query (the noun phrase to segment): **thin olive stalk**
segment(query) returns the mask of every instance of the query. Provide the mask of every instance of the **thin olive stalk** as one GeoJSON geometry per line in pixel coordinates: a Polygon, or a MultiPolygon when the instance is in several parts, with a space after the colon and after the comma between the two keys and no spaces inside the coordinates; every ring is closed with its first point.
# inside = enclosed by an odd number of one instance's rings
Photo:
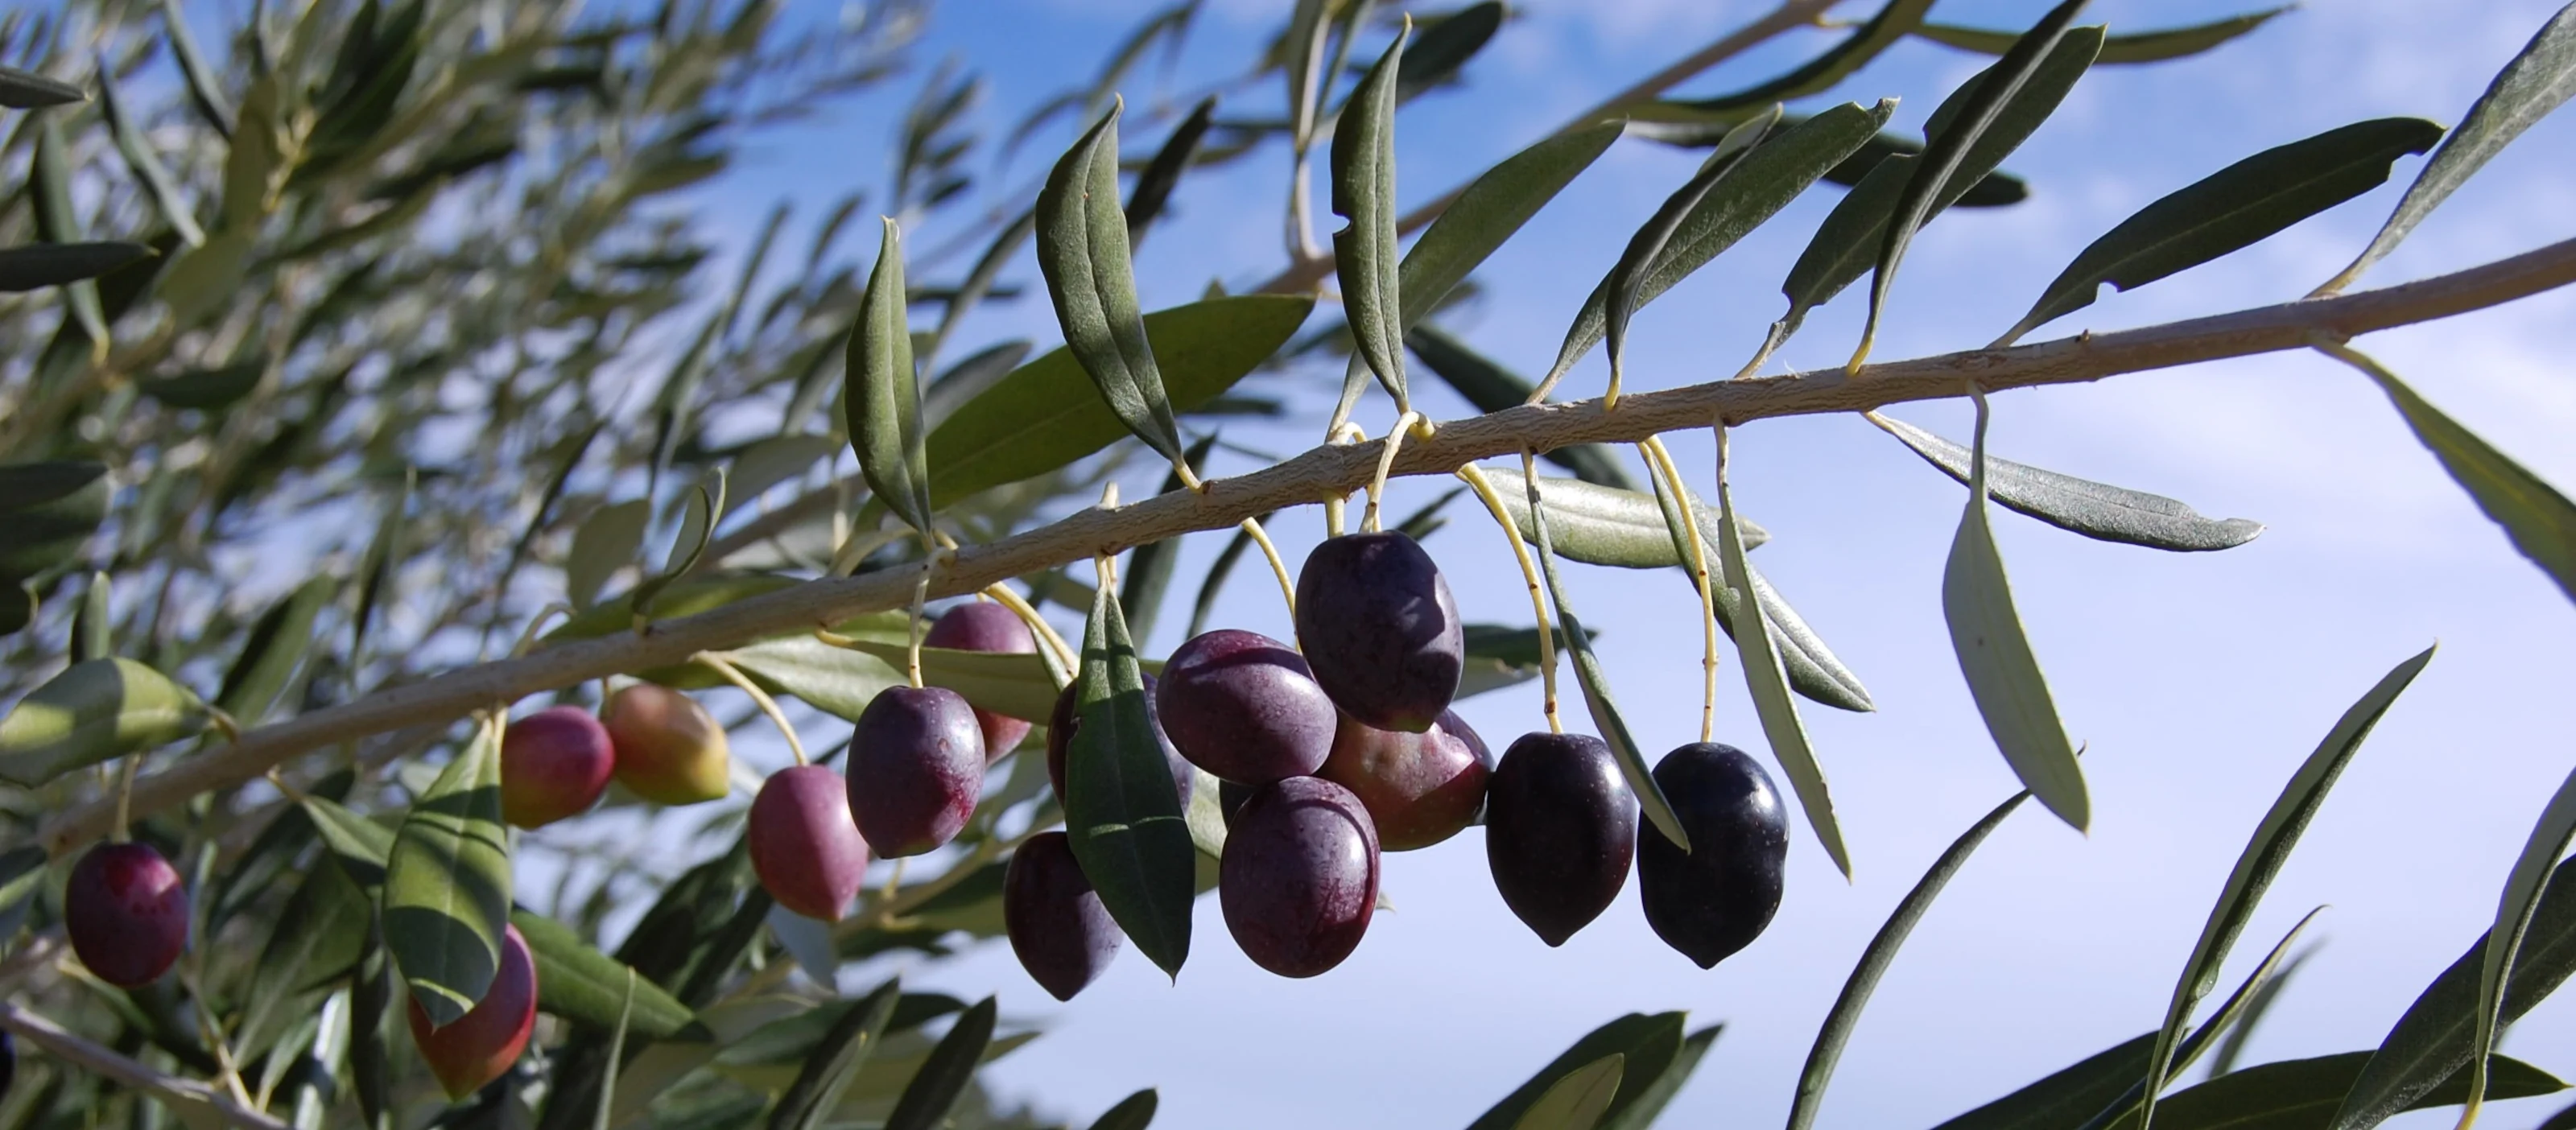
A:
{"type": "Polygon", "coordinates": [[[1701,606],[1704,635],[1703,690],[1700,742],[1713,741],[1713,711],[1719,662],[1718,635],[1707,550],[1702,537],[1692,495],[1684,488],[1682,476],[1660,437],[1651,437],[1638,445],[1638,450],[1673,497],[1687,529],[1693,575],[1701,606]]]}
{"type": "Polygon", "coordinates": [[[796,730],[774,698],[730,661],[728,652],[701,652],[692,657],[694,661],[710,669],[749,696],[780,732],[798,766],[809,765],[810,761],[796,730]]]}
{"type": "Polygon", "coordinates": [[[1559,710],[1553,629],[1538,570],[1525,541],[1494,487],[1478,467],[1469,463],[1455,473],[1471,487],[1504,532],[1524,577],[1537,622],[1543,690],[1543,712],[1552,733],[1564,733],[1559,710]]]}

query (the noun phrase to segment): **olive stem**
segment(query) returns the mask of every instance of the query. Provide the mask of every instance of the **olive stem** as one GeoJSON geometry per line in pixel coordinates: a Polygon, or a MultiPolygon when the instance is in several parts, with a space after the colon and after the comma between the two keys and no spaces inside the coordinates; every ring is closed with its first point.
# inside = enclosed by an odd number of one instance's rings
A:
{"type": "Polygon", "coordinates": [[[1473,489],[1503,530],[1524,577],[1537,621],[1543,683],[1543,709],[1553,732],[1562,733],[1562,727],[1557,713],[1556,672],[1552,624],[1536,566],[1529,553],[1526,543],[1495,488],[1477,466],[1468,463],[1455,473],[1473,489]]]}
{"type": "MultiPolygon", "coordinates": [[[[1544,683],[1544,711],[1552,733],[1562,734],[1564,730],[1559,710],[1553,630],[1542,618],[1540,638],[1544,683]]],[[[1541,538],[1537,553],[1544,554],[1552,552],[1547,543],[1547,531],[1540,508],[1542,504],[1535,468],[1534,452],[1524,447],[1521,453],[1524,487],[1533,518],[1533,526],[1541,538]]],[[[1533,580],[1533,600],[1540,599],[1533,580]]]]}
{"type": "Polygon", "coordinates": [[[559,613],[569,618],[575,611],[568,602],[556,601],[545,605],[527,624],[509,654],[512,659],[525,656],[540,636],[540,629],[555,615],[559,613]]]}
{"type": "Polygon", "coordinates": [[[264,1113],[229,1101],[222,1093],[197,1081],[161,1072],[69,1030],[46,1017],[7,1002],[0,1002],[0,1026],[57,1058],[125,1086],[161,1097],[179,1111],[201,1106],[231,1124],[253,1130],[288,1130],[288,1124],[264,1113]]]}
{"type": "Polygon", "coordinates": [[[694,661],[708,667],[749,696],[782,734],[797,765],[804,766],[811,763],[795,729],[775,700],[729,660],[724,653],[701,652],[692,657],[694,661]]]}
{"type": "MultiPolygon", "coordinates": [[[[260,1104],[252,1099],[241,1077],[222,1029],[213,1017],[197,976],[184,963],[179,971],[180,979],[196,1006],[192,1009],[202,1038],[207,1041],[216,1059],[222,1082],[239,1105],[247,1109],[260,1109],[260,1104]]],[[[193,964],[198,958],[192,953],[188,964],[193,964]]]]}
{"type": "Polygon", "coordinates": [[[1362,526],[1365,532],[1375,533],[1381,530],[1381,498],[1393,464],[1400,451],[1404,437],[1415,428],[1425,426],[1424,418],[1418,413],[1406,408],[1388,433],[1369,488],[1362,526]]]}
{"type": "Polygon", "coordinates": [[[1293,621],[1296,610],[1295,586],[1278,551],[1257,518],[1246,518],[1240,524],[1240,528],[1261,550],[1270,566],[1279,585],[1286,605],[1293,621]]]}
{"type": "Polygon", "coordinates": [[[137,752],[124,757],[117,781],[115,819],[109,839],[114,843],[125,843],[130,837],[131,793],[143,754],[137,752]]]}
{"type": "Polygon", "coordinates": [[[1686,489],[1676,464],[1658,437],[1651,437],[1639,443],[1639,450],[1674,499],[1687,527],[1692,569],[1703,615],[1704,645],[1703,706],[1699,739],[1704,743],[1713,740],[1713,711],[1719,661],[1716,619],[1707,554],[1692,496],[1686,489]]]}

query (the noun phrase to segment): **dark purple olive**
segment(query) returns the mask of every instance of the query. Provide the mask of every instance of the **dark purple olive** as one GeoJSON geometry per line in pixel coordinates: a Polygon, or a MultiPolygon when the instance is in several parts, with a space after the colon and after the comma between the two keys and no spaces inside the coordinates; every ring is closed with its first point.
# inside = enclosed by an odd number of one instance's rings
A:
{"type": "Polygon", "coordinates": [[[1766,929],[1782,898],[1788,824],[1781,798],[1764,769],[1746,753],[1723,744],[1693,743],[1674,750],[1659,763],[1653,773],[1692,845],[1688,853],[1651,827],[1636,847],[1641,900],[1649,926],[1668,944],[1705,969],[1744,948],[1766,929]]]}
{"type": "Polygon", "coordinates": [[[854,823],[879,858],[899,858],[925,853],[949,842],[965,825],[975,808],[985,769],[982,734],[971,707],[962,696],[943,688],[896,687],[880,692],[860,714],[849,756],[848,800],[854,823]]]}
{"type": "Polygon", "coordinates": [[[17,1062],[13,1037],[6,1030],[0,1030],[0,1100],[5,1100],[13,1086],[17,1062]]]}
{"type": "Polygon", "coordinates": [[[1636,844],[1638,807],[1605,742],[1587,735],[1531,733],[1514,742],[1505,752],[1489,780],[1486,815],[1486,843],[1492,877],[1506,904],[1550,946],[1558,946],[1599,915],[1612,902],[1623,885],[1636,844]]]}
{"type": "MultiPolygon", "coordinates": [[[[1065,774],[1070,742],[1079,725],[1076,708],[1076,686],[1069,685],[1060,693],[1048,723],[1047,746],[1047,768],[1057,801],[1061,806],[1065,797],[1065,774]]],[[[1147,673],[1143,678],[1143,699],[1149,719],[1154,719],[1154,732],[1174,779],[1179,800],[1185,811],[1190,799],[1195,775],[1189,762],[1182,757],[1160,725],[1155,701],[1156,677],[1147,673]]]]}
{"type": "Polygon", "coordinates": [[[1431,729],[1420,734],[1378,729],[1342,714],[1330,756],[1317,775],[1349,788],[1366,806],[1385,851],[1415,850],[1444,841],[1472,823],[1483,809],[1492,760],[1480,738],[1451,711],[1444,711],[1431,729]]]}
{"type": "Polygon", "coordinates": [[[750,858],[760,882],[778,904],[799,915],[825,922],[838,922],[862,884],[869,861],[868,845],[853,822],[846,783],[832,768],[819,765],[800,765],[779,771],[764,782],[748,812],[746,835],[750,858]]]}
{"type": "MultiPolygon", "coordinates": [[[[922,637],[925,646],[978,652],[1019,654],[1034,653],[1037,645],[1031,630],[1018,615],[999,603],[977,601],[953,607],[936,620],[922,637]]],[[[987,761],[997,760],[1015,749],[1032,729],[1032,722],[977,708],[975,714],[984,737],[987,761]]]]}
{"type": "Polygon", "coordinates": [[[1315,777],[1295,777],[1256,787],[1237,815],[1220,860],[1219,894],[1228,929],[1245,954],[1264,969],[1285,977],[1311,977],[1330,970],[1348,956],[1361,941],[1374,910],[1379,887],[1379,848],[1375,830],[1358,798],[1340,785],[1315,777]]]}
{"type": "Polygon", "coordinates": [[[1254,632],[1222,628],[1193,637],[1174,652],[1164,668],[1155,695],[1159,718],[1172,743],[1185,758],[1221,779],[1256,785],[1315,773],[1331,751],[1336,719],[1334,704],[1310,675],[1307,663],[1293,648],[1254,632]]]}
{"type": "Polygon", "coordinates": [[[1122,944],[1123,936],[1078,865],[1065,833],[1051,830],[1032,837],[1015,851],[1004,875],[1003,910],[1007,934],[1014,953],[1032,978],[1060,1001],[1068,1001],[1104,973],[1122,944]]]}
{"type": "Polygon", "coordinates": [[[1220,812],[1226,826],[1230,830],[1243,805],[1255,790],[1254,786],[1243,785],[1219,779],[1219,800],[1220,812]]]}
{"type": "Polygon", "coordinates": [[[143,843],[99,844],[83,856],[67,877],[63,907],[66,932],[77,957],[98,978],[119,987],[135,987],[154,982],[173,964],[187,943],[190,925],[189,898],[179,873],[157,850],[143,843]]]}
{"type": "Polygon", "coordinates": [[[1315,548],[1304,563],[1297,586],[1295,620],[1301,647],[1318,683],[1340,709],[1372,727],[1414,733],[1426,732],[1453,701],[1463,668],[1463,631],[1449,588],[1430,556],[1409,536],[1397,531],[1348,535],[1328,539],[1315,548]]]}

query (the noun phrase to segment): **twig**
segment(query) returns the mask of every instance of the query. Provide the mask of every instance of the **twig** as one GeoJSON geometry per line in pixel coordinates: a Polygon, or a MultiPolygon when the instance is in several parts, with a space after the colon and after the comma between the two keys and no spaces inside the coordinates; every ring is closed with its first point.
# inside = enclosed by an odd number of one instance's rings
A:
{"type": "Polygon", "coordinates": [[[200,1109],[234,1125],[255,1130],[289,1130],[288,1124],[268,1115],[236,1104],[202,1083],[161,1072],[66,1029],[47,1018],[12,1004],[0,1002],[0,1026],[57,1058],[129,1088],[153,1094],[183,1110],[200,1109]]]}

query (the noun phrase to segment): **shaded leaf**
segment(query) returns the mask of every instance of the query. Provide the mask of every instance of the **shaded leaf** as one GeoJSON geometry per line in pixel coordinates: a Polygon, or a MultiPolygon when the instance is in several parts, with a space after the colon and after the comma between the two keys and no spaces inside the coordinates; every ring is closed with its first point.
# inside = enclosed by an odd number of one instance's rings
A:
{"type": "Polygon", "coordinates": [[[786,434],[759,441],[746,448],[734,458],[726,475],[727,493],[740,504],[755,501],[777,485],[803,478],[816,464],[837,455],[840,443],[830,436],[805,434],[786,434]]]}
{"type": "Polygon", "coordinates": [[[152,256],[152,249],[142,244],[119,241],[37,244],[0,249],[0,292],[21,293],[47,287],[64,285],[110,273],[152,256]]]}
{"type": "Polygon", "coordinates": [[[404,819],[387,856],[382,918],[386,944],[411,993],[435,1026],[454,1022],[485,996],[497,969],[511,898],[510,858],[499,798],[500,768],[498,727],[477,722],[475,732],[404,819]]]}
{"type": "Polygon", "coordinates": [[[829,1122],[841,1098],[867,1059],[877,1050],[900,995],[899,982],[891,978],[847,1010],[806,1060],[802,1069],[769,1113],[769,1130],[819,1130],[829,1122]]]}
{"type": "Polygon", "coordinates": [[[1175,978],[1189,951],[1196,851],[1145,700],[1141,670],[1113,586],[1099,585],[1084,641],[1077,695],[1080,723],[1066,757],[1066,829],[1078,863],[1101,897],[1104,908],[1149,959],[1175,978]]]}
{"type": "Polygon", "coordinates": [[[236,129],[233,110],[223,93],[219,72],[206,60],[178,8],[178,0],[159,0],[158,6],[163,20],[165,34],[187,85],[191,99],[203,119],[220,135],[229,140],[236,129]]]}
{"type": "Polygon", "coordinates": [[[971,402],[1019,367],[1032,349],[1026,340],[1012,340],[987,348],[959,361],[926,388],[922,404],[925,425],[936,431],[960,407],[971,402]]]}
{"type": "Polygon", "coordinates": [[[78,86],[15,67],[0,66],[0,106],[15,109],[31,109],[86,101],[89,95],[78,86]]]}
{"type": "Polygon", "coordinates": [[[1600,1124],[1600,1130],[1650,1130],[1672,1098],[1689,1079],[1709,1048],[1722,1031],[1722,1027],[1713,1025],[1690,1034],[1682,1043],[1676,1055],[1652,1080],[1639,1087],[1640,1079],[1633,1075],[1623,1076],[1621,1094],[1600,1124]]]}
{"type": "Polygon", "coordinates": [[[0,466],[0,521],[5,521],[11,537],[0,549],[0,582],[34,576],[77,559],[85,543],[103,522],[114,490],[103,464],[86,461],[53,461],[0,466]]]}
{"type": "Polygon", "coordinates": [[[94,659],[111,658],[115,653],[112,638],[111,582],[105,572],[93,572],[84,591],[82,601],[75,614],[69,659],[74,665],[94,659]]]}
{"type": "MultiPolygon", "coordinates": [[[[2233,1072],[2175,1093],[2160,1104],[2155,1125],[2172,1130],[2319,1130],[2367,1061],[2369,1052],[2350,1053],[2268,1063],[2233,1072]]],[[[2498,1098],[2520,1098],[2564,1091],[2568,1085],[2541,1069],[2515,1060],[2498,1057],[2493,1095],[2498,1098]]],[[[2419,1109],[2460,1104],[2467,1095],[2466,1081],[2456,1076],[2407,1108],[2419,1109]]],[[[2118,1125],[2124,1129],[2137,1125],[2134,1120],[2118,1125]]]]}
{"type": "Polygon", "coordinates": [[[1038,201],[1036,216],[1038,258],[1068,349],[1092,380],[1099,396],[1128,430],[1170,461],[1182,458],[1180,436],[1137,297],[1125,217],[1119,202],[1117,179],[1117,110],[1113,110],[1077,142],[1052,170],[1038,201]]]}
{"type": "MultiPolygon", "coordinates": [[[[2101,64],[2135,64],[2168,61],[2206,52],[2251,32],[2290,9],[2287,5],[2194,25],[2107,36],[2097,62],[2101,64]]],[[[1989,55],[2002,55],[2019,37],[2017,32],[1965,27],[1926,22],[1913,31],[1919,37],[1951,47],[1989,55]]]]}
{"type": "Polygon", "coordinates": [[[1767,111],[1744,118],[1722,137],[1696,173],[1670,195],[1632,236],[1609,273],[1596,288],[1604,295],[1603,330],[1610,354],[1610,386],[1614,395],[1623,378],[1627,326],[1642,300],[1641,289],[1646,275],[1666,256],[1681,224],[1705,202],[1705,198],[1740,165],[1747,152],[1755,146],[1780,122],[1781,109],[1776,105],[1767,111]]]}
{"type": "Polygon", "coordinates": [[[25,696],[0,719],[0,779],[24,788],[38,788],[64,773],[133,753],[147,751],[201,733],[212,719],[207,707],[194,693],[145,664],[125,658],[101,658],[74,665],[25,696]]]}
{"type": "Polygon", "coordinates": [[[2576,95],[2576,2],[2555,14],[2491,82],[2458,126],[2445,138],[2373,240],[2353,262],[2315,293],[2322,295],[2341,290],[2402,241],[2422,219],[2521,133],[2576,95]]]}
{"type": "Polygon", "coordinates": [[[136,385],[142,393],[172,408],[206,410],[223,408],[247,397],[257,388],[269,366],[261,360],[142,379],[136,385]]]}
{"type": "Polygon", "coordinates": [[[2045,289],[2030,311],[2000,341],[2009,344],[2040,325],[2091,304],[2104,282],[2124,292],[2239,250],[2384,183],[2396,159],[2428,149],[2443,135],[2440,126],[2416,118],[2381,118],[2350,124],[2255,154],[2153,202],[2086,247],[2045,289]]]}
{"type": "Polygon", "coordinates": [[[154,203],[156,209],[184,243],[193,246],[202,244],[206,238],[191,208],[174,179],[155,153],[141,126],[127,110],[110,77],[112,67],[102,51],[97,69],[101,110],[115,142],[128,167],[154,203]]]}
{"type": "Polygon", "coordinates": [[[1748,688],[1765,735],[1819,841],[1847,879],[1852,873],[1828,787],[1790,693],[1779,649],[1760,610],[1759,587],[1746,560],[1740,521],[1733,507],[1726,469],[1724,426],[1720,425],[1717,487],[1720,524],[1718,549],[1724,586],[1735,603],[1727,615],[1748,688]]]}
{"type": "Polygon", "coordinates": [[[2510,873],[2499,900],[2495,923],[2490,929],[2482,958],[2470,1068],[2463,1125],[2472,1120],[2492,1087],[2492,1053],[2499,1033],[2507,978],[2535,916],[2545,884],[2576,834],[2576,773],[2572,773],[2544,807],[2510,873]]]}
{"type": "Polygon", "coordinates": [[[1089,1130],[1146,1130],[1150,1125],[1159,1105],[1158,1092],[1150,1087],[1134,1093],[1113,1106],[1090,1125],[1089,1130]]]}
{"type": "Polygon", "coordinates": [[[1623,1058],[1622,1077],[1614,1085],[1616,1093],[1608,1105],[1607,1116],[1615,1119],[1645,1098],[1669,1069],[1679,1067],[1686,1074],[1690,1068],[1679,1063],[1684,1047],[1684,1013],[1674,1011],[1651,1014],[1629,1013],[1595,1028],[1471,1123],[1467,1130],[1508,1130],[1521,1125],[1540,1100],[1568,1078],[1611,1057],[1623,1058]]]}
{"type": "MultiPolygon", "coordinates": [[[[1405,343],[1424,365],[1483,413],[1500,411],[1526,403],[1536,386],[1482,354],[1475,352],[1436,325],[1420,324],[1409,330],[1405,343]]],[[[1612,449],[1602,444],[1577,444],[1542,452],[1540,457],[1569,470],[1585,482],[1634,492],[1635,487],[1612,449]]]]}
{"type": "Polygon", "coordinates": [[[887,219],[878,258],[863,296],[861,317],[851,337],[846,364],[847,388],[844,401],[849,435],[863,475],[878,502],[889,507],[917,530],[930,531],[933,513],[929,496],[924,441],[905,300],[904,267],[900,231],[887,219]]]}
{"type": "Polygon", "coordinates": [[[1751,113],[1775,102],[1783,102],[1830,89],[1916,28],[1932,5],[1932,0],[1889,0],[1870,19],[1818,57],[1774,79],[1729,94],[1680,103],[1702,114],[1751,113]]]}
{"type": "MultiPolygon", "coordinates": [[[[77,244],[86,242],[70,194],[71,166],[59,116],[45,114],[36,124],[36,143],[29,191],[38,237],[49,244],[77,244]]],[[[94,348],[103,348],[110,338],[96,282],[85,280],[66,284],[62,289],[70,312],[94,348]]]]}
{"type": "Polygon", "coordinates": [[[964,1012],[904,1088],[881,1130],[937,1130],[946,1123],[960,1096],[969,1087],[993,1040],[997,1007],[995,998],[989,996],[964,1012]]]}
{"type": "Polygon", "coordinates": [[[566,598],[576,609],[593,606],[606,582],[618,571],[636,562],[652,516],[651,500],[640,498],[605,506],[593,512],[576,530],[564,564],[566,598]]]}
{"type": "Polygon", "coordinates": [[[257,954],[244,1014],[233,1037],[243,1047],[265,1047],[275,1038],[278,1023],[300,1014],[312,1004],[311,995],[334,988],[354,970],[365,951],[375,911],[367,892],[340,866],[311,867],[278,915],[266,946],[257,954]]]}
{"type": "Polygon", "coordinates": [[[631,967],[599,951],[557,920],[514,906],[509,918],[526,940],[536,965],[540,1009],[568,1021],[608,1031],[622,1024],[633,1033],[656,1040],[682,1035],[694,1022],[692,1011],[660,986],[639,976],[631,967]]]}
{"type": "Polygon", "coordinates": [[[244,726],[257,724],[268,715],[313,643],[317,616],[339,591],[339,579],[326,575],[310,579],[277,601],[254,625],[234,663],[227,671],[216,701],[218,707],[244,726]]]}
{"type": "Polygon", "coordinates": [[[2289,959],[2274,976],[2266,980],[2249,1001],[2239,1022],[2231,1027],[2213,1055],[2209,1074],[2212,1078],[2229,1073],[2238,1067],[2244,1048],[2296,973],[2317,951],[2318,946],[2312,945],[2289,959]]]}
{"type": "Polygon", "coordinates": [[[1394,147],[1394,113],[1404,46],[1412,31],[1410,21],[1350,95],[1333,132],[1330,156],[1333,211],[1348,223],[1333,235],[1336,272],[1357,353],[1402,411],[1410,410],[1402,348],[1407,306],[1401,280],[1394,147]]]}
{"type": "MultiPolygon", "coordinates": [[[[2066,530],[2099,540],[2177,551],[2209,551],[2240,546],[2263,532],[2263,524],[2244,519],[2207,520],[2185,504],[2166,497],[2102,484],[1989,456],[1985,460],[1987,494],[1996,504],[2066,530]]],[[[1869,418],[1939,470],[1965,485],[1971,481],[1972,450],[1907,423],[1873,413],[1869,418]]]]}
{"type": "Polygon", "coordinates": [[[1131,252],[1140,244],[1148,229],[1164,210],[1172,192],[1195,157],[1208,130],[1217,100],[1213,94],[1201,100],[1174,130],[1137,178],[1122,212],[1131,252]]]}

